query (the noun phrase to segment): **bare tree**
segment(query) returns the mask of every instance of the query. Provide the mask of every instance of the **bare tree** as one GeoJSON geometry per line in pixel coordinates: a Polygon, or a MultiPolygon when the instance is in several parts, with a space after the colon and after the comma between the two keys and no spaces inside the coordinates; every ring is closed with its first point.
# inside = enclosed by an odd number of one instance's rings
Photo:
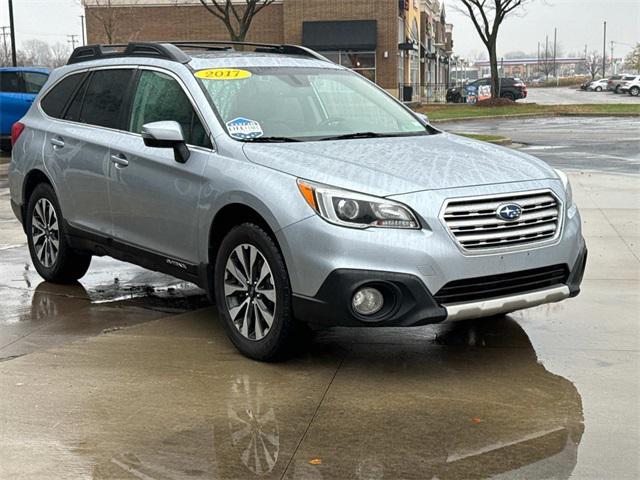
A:
{"type": "MultiPolygon", "coordinates": [[[[109,0],[81,0],[81,4],[85,9],[87,16],[98,22],[106,37],[107,43],[112,44],[116,43],[125,33],[123,28],[124,20],[129,13],[128,7],[119,6],[117,1],[109,0]]],[[[138,36],[139,30],[132,32],[126,32],[128,40],[133,39],[138,36]]],[[[134,5],[138,2],[134,0],[127,3],[134,5]]]]}
{"type": "Polygon", "coordinates": [[[634,70],[638,73],[640,73],[640,43],[637,43],[633,50],[625,57],[624,66],[631,71],[634,70]]]}
{"type": "Polygon", "coordinates": [[[51,62],[48,66],[55,68],[63,65],[67,63],[70,53],[68,45],[58,42],[50,46],[50,52],[51,62]]]}
{"type": "Polygon", "coordinates": [[[463,6],[456,8],[471,19],[477,32],[488,51],[491,70],[492,86],[492,98],[499,98],[500,94],[499,89],[499,79],[497,49],[497,41],[499,29],[506,17],[532,0],[459,0],[463,6]]]}
{"type": "Polygon", "coordinates": [[[19,48],[19,57],[21,57],[19,63],[26,66],[51,66],[51,51],[47,43],[38,39],[30,39],[21,43],[21,48],[19,48]]]}
{"type": "Polygon", "coordinates": [[[590,76],[593,81],[602,70],[602,56],[596,51],[592,51],[588,53],[585,59],[585,67],[586,71],[590,76]]]}
{"type": "Polygon", "coordinates": [[[276,0],[244,0],[244,2],[237,0],[199,0],[207,10],[211,14],[223,22],[229,33],[231,40],[240,42],[244,41],[250,28],[252,22],[256,15],[266,7],[274,3],[276,0]]]}

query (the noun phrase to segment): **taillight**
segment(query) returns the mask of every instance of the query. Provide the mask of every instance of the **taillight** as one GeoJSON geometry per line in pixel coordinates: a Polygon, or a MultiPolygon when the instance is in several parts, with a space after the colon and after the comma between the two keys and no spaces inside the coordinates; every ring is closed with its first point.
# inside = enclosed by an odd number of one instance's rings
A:
{"type": "Polygon", "coordinates": [[[21,135],[25,128],[24,124],[20,122],[17,122],[12,125],[11,132],[11,142],[12,146],[15,145],[20,135],[21,135]]]}

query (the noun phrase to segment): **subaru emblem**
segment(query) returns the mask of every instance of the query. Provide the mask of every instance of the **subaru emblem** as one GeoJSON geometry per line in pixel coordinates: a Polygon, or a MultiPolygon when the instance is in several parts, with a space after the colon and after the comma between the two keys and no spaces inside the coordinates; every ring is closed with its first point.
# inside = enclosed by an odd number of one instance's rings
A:
{"type": "Polygon", "coordinates": [[[522,212],[522,208],[520,205],[513,203],[503,204],[497,208],[496,213],[497,218],[507,221],[514,221],[520,218],[522,212]]]}

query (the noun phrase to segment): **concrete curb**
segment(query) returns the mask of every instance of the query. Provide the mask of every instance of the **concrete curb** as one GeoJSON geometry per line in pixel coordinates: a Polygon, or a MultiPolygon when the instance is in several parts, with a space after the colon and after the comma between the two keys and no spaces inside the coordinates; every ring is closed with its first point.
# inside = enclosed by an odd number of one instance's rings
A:
{"type": "Polygon", "coordinates": [[[640,117],[640,113],[627,112],[607,113],[587,113],[578,112],[574,113],[531,113],[523,114],[501,115],[483,116],[465,117],[437,120],[432,120],[431,123],[451,123],[465,121],[477,120],[508,119],[512,118],[521,119],[543,117],[619,117],[623,118],[634,117],[640,117]]]}

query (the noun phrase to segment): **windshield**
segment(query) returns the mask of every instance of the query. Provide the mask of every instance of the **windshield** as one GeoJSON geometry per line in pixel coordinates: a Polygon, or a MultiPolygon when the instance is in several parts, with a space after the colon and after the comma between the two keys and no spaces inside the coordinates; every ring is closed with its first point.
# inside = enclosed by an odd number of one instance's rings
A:
{"type": "Polygon", "coordinates": [[[338,137],[426,135],[432,132],[401,105],[357,74],[349,71],[334,69],[266,67],[202,70],[194,73],[202,82],[230,135],[234,138],[244,141],[297,141],[331,139],[338,137]]]}

